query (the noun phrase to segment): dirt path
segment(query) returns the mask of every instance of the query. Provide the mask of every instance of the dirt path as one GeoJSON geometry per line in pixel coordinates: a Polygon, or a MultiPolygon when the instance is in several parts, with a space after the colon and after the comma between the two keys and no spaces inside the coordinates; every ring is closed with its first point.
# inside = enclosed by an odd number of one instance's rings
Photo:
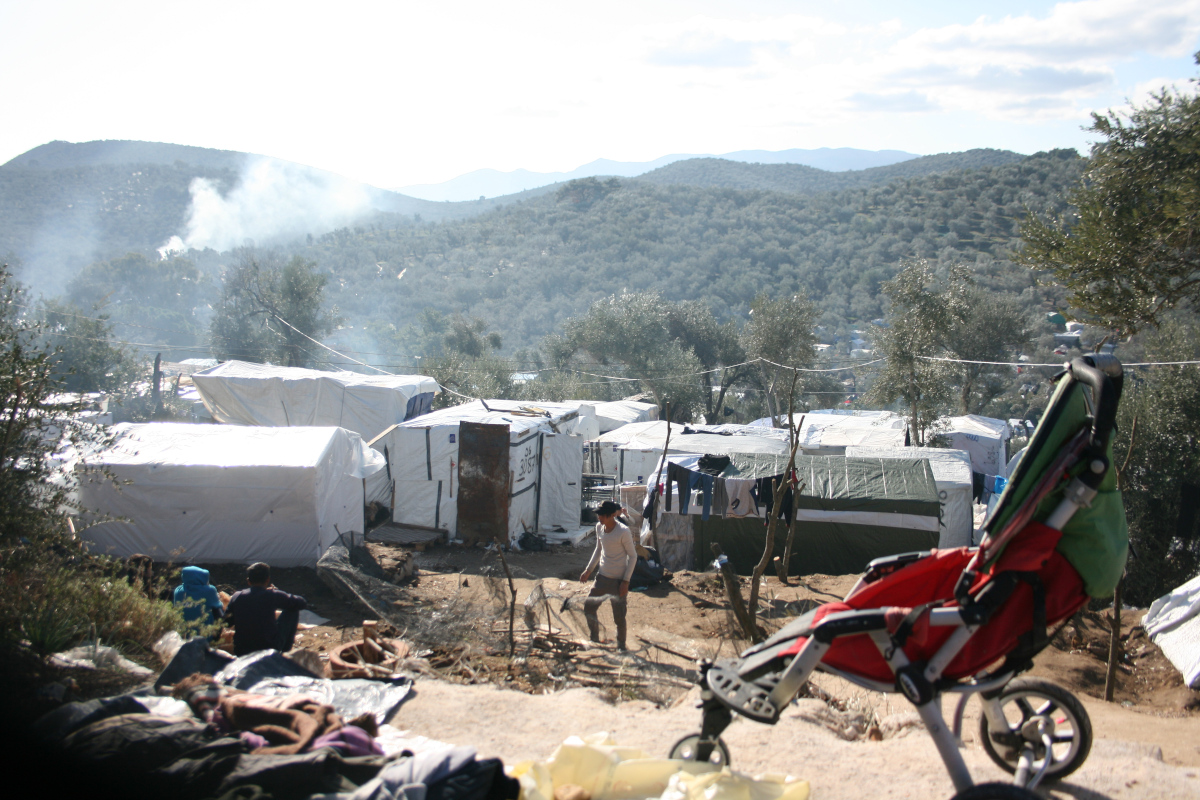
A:
{"type": "MultiPolygon", "coordinates": [[[[611,730],[619,741],[663,755],[677,738],[696,729],[700,718],[688,698],[697,657],[726,657],[740,649],[723,589],[715,574],[683,572],[666,585],[629,595],[629,655],[588,643],[579,602],[589,587],[577,580],[592,551],[589,545],[507,555],[517,592],[516,659],[508,659],[507,586],[496,554],[469,548],[437,548],[417,555],[419,577],[396,608],[397,634],[411,640],[441,679],[420,676],[416,693],[392,723],[421,735],[474,747],[509,761],[546,757],[565,736],[611,730]],[[540,586],[544,596],[528,610],[538,636],[525,633],[525,602],[540,586]]],[[[1062,631],[1036,661],[1032,674],[1052,679],[1080,697],[1093,720],[1096,742],[1087,764],[1051,796],[1083,798],[1200,797],[1200,693],[1189,689],[1137,626],[1141,612],[1128,611],[1122,616],[1128,655],[1120,670],[1116,704],[1101,701],[1108,633],[1100,614],[1090,614],[1062,631]]],[[[816,700],[800,701],[775,728],[739,721],[726,732],[737,767],[750,772],[786,772],[812,781],[815,798],[949,797],[953,792],[929,737],[913,726],[911,706],[897,696],[866,692],[829,676],[817,675],[813,683],[838,700],[840,712],[816,700]],[[830,731],[857,717],[886,724],[884,741],[844,740],[830,731]]],[[[308,570],[280,570],[274,581],[280,588],[301,593],[330,623],[301,632],[300,644],[319,652],[358,637],[363,612],[340,601],[308,570]]],[[[762,612],[773,626],[815,604],[843,597],[858,577],[812,575],[785,587],[772,577],[764,584],[762,612]]],[[[965,757],[977,779],[1003,779],[977,742],[978,702],[970,703],[964,728],[965,757]]],[[[238,581],[235,573],[216,570],[213,583],[238,581]]],[[[373,544],[376,558],[386,562],[395,551],[373,544]]],[[[605,607],[600,620],[612,622],[605,607]]]]}

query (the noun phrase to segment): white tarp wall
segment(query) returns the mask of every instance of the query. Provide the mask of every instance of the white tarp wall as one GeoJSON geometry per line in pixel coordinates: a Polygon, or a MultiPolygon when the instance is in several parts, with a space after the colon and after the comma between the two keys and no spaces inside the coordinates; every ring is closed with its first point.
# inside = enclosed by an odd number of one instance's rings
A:
{"type": "MultiPolygon", "coordinates": [[[[231,361],[192,374],[192,380],[210,414],[220,423],[277,427],[300,426],[336,426],[357,433],[367,442],[391,426],[428,411],[432,396],[441,390],[433,378],[420,375],[367,375],[344,371],[332,372],[231,361]]],[[[374,475],[367,482],[366,501],[389,505],[391,487],[385,471],[374,475]]]]}
{"type": "Polygon", "coordinates": [[[1146,632],[1172,664],[1181,672],[1189,688],[1200,688],[1200,576],[1197,576],[1154,602],[1142,620],[1146,632]]]}
{"type": "MultiPolygon", "coordinates": [[[[589,441],[584,450],[585,471],[617,476],[618,482],[646,483],[666,445],[667,424],[664,420],[629,424],[589,441]]],[[[762,434],[756,430],[753,435],[722,435],[710,432],[714,426],[672,424],[668,453],[699,453],[717,455],[740,453],[782,454],[786,458],[789,452],[785,436],[762,434]],[[683,433],[685,427],[702,433],[683,433]]]]}
{"type": "Polygon", "coordinates": [[[904,418],[888,412],[870,415],[811,413],[795,417],[800,424],[800,445],[803,452],[810,455],[845,455],[847,446],[904,447],[907,441],[907,428],[904,418]]]}
{"type": "Polygon", "coordinates": [[[596,417],[600,427],[597,435],[602,434],[631,423],[644,422],[657,420],[659,416],[659,409],[656,404],[636,401],[624,400],[620,401],[595,403],[596,417]]]}
{"type": "Polygon", "coordinates": [[[341,534],[363,531],[363,479],[384,467],[383,457],[364,444],[358,434],[334,427],[275,428],[164,423],[116,425],[112,447],[85,457],[75,465],[82,505],[95,514],[128,518],[128,522],[100,522],[82,533],[94,551],[124,557],[141,552],[159,560],[180,559],[205,563],[262,561],[279,566],[313,566],[324,550],[341,534]]]}
{"type": "Polygon", "coordinates": [[[970,456],[964,451],[936,448],[903,447],[889,448],[862,446],[851,446],[846,448],[846,457],[904,459],[923,458],[928,460],[943,506],[938,548],[966,547],[972,545],[973,521],[972,482],[970,456]]]}
{"type": "Polygon", "coordinates": [[[969,454],[973,471],[988,475],[1006,476],[1007,472],[1006,444],[1011,434],[1006,421],[976,415],[943,418],[937,421],[934,432],[947,437],[951,448],[965,451],[969,454]]]}
{"type": "Polygon", "coordinates": [[[410,402],[415,396],[436,394],[440,390],[434,378],[418,375],[367,375],[346,371],[333,372],[230,361],[192,375],[192,380],[213,418],[222,423],[277,427],[298,426],[336,426],[352,431],[368,441],[391,425],[405,421],[411,411],[410,402]]]}
{"type": "Polygon", "coordinates": [[[584,435],[597,430],[593,406],[586,403],[519,403],[515,401],[487,400],[488,411],[480,401],[439,410],[390,429],[375,444],[376,451],[387,447],[397,491],[393,518],[397,523],[439,528],[454,536],[457,529],[459,423],[465,421],[510,426],[510,476],[509,537],[515,542],[526,529],[533,530],[536,517],[538,530],[550,530],[557,526],[572,530],[579,526],[584,435]],[[516,414],[522,407],[542,409],[552,416],[516,414]],[[539,445],[541,449],[540,484],[537,465],[539,445]]]}

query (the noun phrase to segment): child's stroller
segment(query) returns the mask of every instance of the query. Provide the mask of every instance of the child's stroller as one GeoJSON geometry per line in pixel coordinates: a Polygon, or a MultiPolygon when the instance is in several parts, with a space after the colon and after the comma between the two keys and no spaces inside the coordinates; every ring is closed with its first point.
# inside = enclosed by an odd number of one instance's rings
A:
{"type": "Polygon", "coordinates": [[[1029,798],[1041,780],[1060,778],[1079,768],[1089,753],[1092,735],[1086,712],[1076,698],[1055,684],[1037,679],[1014,679],[1050,641],[1048,628],[1067,620],[1092,597],[1109,597],[1123,572],[1128,548],[1127,528],[1112,463],[1111,438],[1123,379],[1120,363],[1110,356],[1094,355],[1075,359],[1066,369],[1029,445],[985,525],[985,535],[980,547],[903,554],[874,561],[843,602],[826,604],[803,615],[735,659],[701,663],[702,730],[674,745],[671,756],[725,764],[730,754],[719,736],[737,714],[773,725],[815,669],[834,674],[873,691],[902,693],[914,704],[937,747],[960,798],[1029,798]],[[980,737],[988,756],[1014,775],[1013,783],[974,784],[957,746],[964,702],[977,692],[983,700],[980,737]],[[953,728],[946,725],[941,708],[942,693],[961,694],[953,728]]]}

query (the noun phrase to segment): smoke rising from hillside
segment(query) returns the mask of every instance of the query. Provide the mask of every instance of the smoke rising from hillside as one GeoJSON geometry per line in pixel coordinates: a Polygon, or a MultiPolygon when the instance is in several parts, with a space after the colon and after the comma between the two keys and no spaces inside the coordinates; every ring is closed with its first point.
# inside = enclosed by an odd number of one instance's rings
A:
{"type": "Polygon", "coordinates": [[[267,158],[256,158],[246,165],[236,186],[223,196],[216,184],[205,178],[194,178],[189,187],[191,201],[185,235],[172,237],[159,251],[164,256],[171,251],[209,248],[222,251],[241,246],[250,240],[260,245],[298,237],[308,233],[319,235],[349,223],[371,209],[368,187],[339,176],[291,163],[267,158]]]}

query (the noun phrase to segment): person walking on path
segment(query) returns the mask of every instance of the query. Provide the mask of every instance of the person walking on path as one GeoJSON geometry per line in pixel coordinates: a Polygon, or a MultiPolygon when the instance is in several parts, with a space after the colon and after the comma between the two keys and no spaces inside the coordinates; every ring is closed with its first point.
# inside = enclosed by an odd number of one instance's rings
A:
{"type": "Polygon", "coordinates": [[[248,588],[234,594],[226,608],[225,621],[234,627],[234,652],[237,656],[272,648],[284,653],[292,649],[299,622],[299,612],[308,606],[305,598],[278,590],[271,585],[270,566],[259,561],[247,569],[248,588]],[[283,611],[276,620],[276,610],[283,611]]]}
{"type": "Polygon", "coordinates": [[[617,649],[626,650],[626,602],[631,578],[637,563],[637,554],[631,529],[616,519],[623,507],[612,501],[604,501],[596,512],[599,521],[596,526],[596,549],[580,578],[580,582],[587,582],[598,568],[595,582],[583,606],[591,641],[601,643],[598,610],[605,601],[611,599],[617,634],[617,649]]]}

